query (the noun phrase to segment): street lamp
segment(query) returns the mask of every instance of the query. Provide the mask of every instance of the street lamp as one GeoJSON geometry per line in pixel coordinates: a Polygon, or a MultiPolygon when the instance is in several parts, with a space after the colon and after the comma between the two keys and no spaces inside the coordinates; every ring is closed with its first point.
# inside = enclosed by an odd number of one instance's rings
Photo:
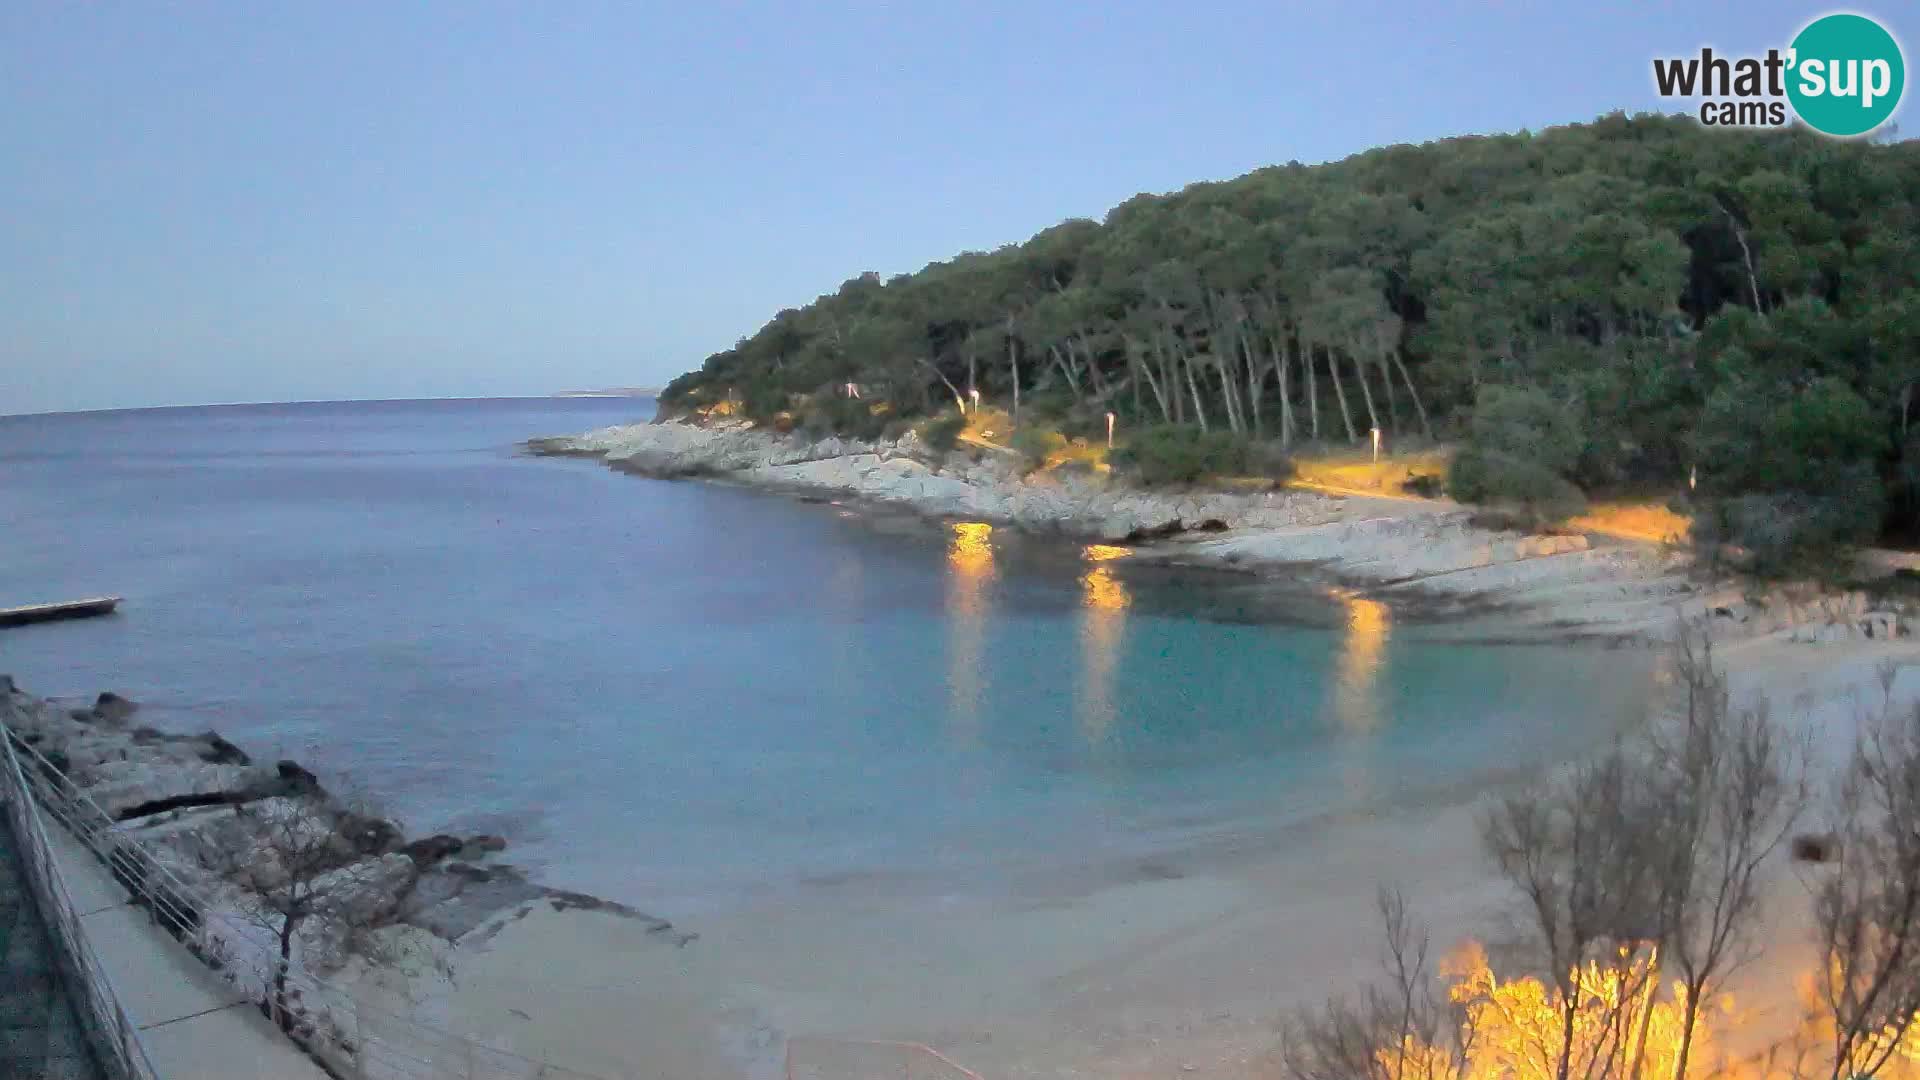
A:
{"type": "Polygon", "coordinates": [[[1378,464],[1381,445],[1381,430],[1378,426],[1371,428],[1372,457],[1373,463],[1378,464]]]}
{"type": "Polygon", "coordinates": [[[976,416],[979,408],[980,396],[979,389],[975,388],[970,390],[970,394],[973,404],[973,412],[976,416]]]}
{"type": "Polygon", "coordinates": [[[1114,431],[1116,417],[1113,412],[1109,411],[1106,415],[1107,437],[1106,441],[1107,449],[1113,449],[1114,431]]]}

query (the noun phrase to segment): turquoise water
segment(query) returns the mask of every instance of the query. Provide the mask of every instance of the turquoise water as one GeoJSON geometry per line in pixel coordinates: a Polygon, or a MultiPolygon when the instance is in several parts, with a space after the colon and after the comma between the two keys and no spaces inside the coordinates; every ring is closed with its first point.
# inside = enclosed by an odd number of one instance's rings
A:
{"type": "Polygon", "coordinates": [[[723,486],[638,480],[584,462],[517,457],[514,441],[645,416],[645,402],[545,400],[253,406],[0,418],[0,604],[117,592],[128,599],[119,617],[0,631],[0,668],[36,692],[87,694],[110,687],[146,703],[150,722],[175,729],[217,728],[249,749],[293,754],[351,782],[418,830],[494,830],[551,883],[609,895],[667,915],[754,896],[851,882],[948,893],[1004,886],[1032,868],[1113,866],[1438,788],[1578,752],[1636,708],[1645,682],[1640,657],[1585,649],[1435,644],[1383,606],[1305,587],[1262,604],[1268,622],[1214,617],[1246,607],[1218,579],[1152,572],[1109,550],[1026,539],[980,525],[920,525],[723,486]]]}

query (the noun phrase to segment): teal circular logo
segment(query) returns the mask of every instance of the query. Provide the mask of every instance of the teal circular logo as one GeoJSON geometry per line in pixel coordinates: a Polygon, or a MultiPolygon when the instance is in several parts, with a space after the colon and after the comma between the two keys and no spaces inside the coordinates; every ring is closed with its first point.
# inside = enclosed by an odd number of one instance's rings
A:
{"type": "Polygon", "coordinates": [[[1799,118],[1817,131],[1834,136],[1853,136],[1867,133],[1885,123],[1899,103],[1904,87],[1904,58],[1898,43],[1884,27],[1865,16],[1843,13],[1824,16],[1808,24],[1792,41],[1788,96],[1799,118]]]}

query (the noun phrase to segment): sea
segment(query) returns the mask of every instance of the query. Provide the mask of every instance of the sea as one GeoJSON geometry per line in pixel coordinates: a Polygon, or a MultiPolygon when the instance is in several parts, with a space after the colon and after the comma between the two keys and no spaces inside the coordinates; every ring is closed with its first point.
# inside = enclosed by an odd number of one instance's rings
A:
{"type": "Polygon", "coordinates": [[[1456,795],[1594,747],[1644,709],[1651,677],[1644,655],[1585,646],[1464,643],[1389,605],[1297,575],[1266,579],[1147,566],[1128,550],[718,484],[621,476],[591,461],[527,457],[521,440],[651,418],[652,401],[627,397],[240,405],[0,417],[0,606],[108,594],[126,598],[115,616],[0,630],[0,669],[32,693],[86,698],[109,689],[140,702],[139,722],[179,733],[215,729],[260,759],[297,758],[338,789],[401,820],[411,832],[498,833],[510,859],[542,879],[673,917],[817,889],[858,887],[951,897],[1016,889],[1042,871],[1138,866],[1327,819],[1456,795]]]}

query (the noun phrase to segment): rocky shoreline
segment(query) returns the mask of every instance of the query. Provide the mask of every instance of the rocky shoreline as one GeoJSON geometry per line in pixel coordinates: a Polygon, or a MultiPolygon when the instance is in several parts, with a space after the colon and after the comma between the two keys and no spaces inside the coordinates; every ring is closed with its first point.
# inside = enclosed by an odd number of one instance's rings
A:
{"type": "Polygon", "coordinates": [[[1757,601],[1737,585],[1696,579],[1685,555],[1653,545],[1579,535],[1537,535],[1489,526],[1484,516],[1456,504],[1286,488],[1164,491],[1134,488],[1090,468],[1060,467],[1029,475],[1014,455],[974,445],[938,452],[910,432],[896,439],[868,441],[775,432],[734,420],[666,419],[527,441],[522,447],[532,455],[594,458],[619,471],[656,478],[717,480],[812,497],[842,498],[898,508],[939,519],[983,521],[1082,541],[1131,545],[1141,559],[1319,581],[1373,600],[1408,603],[1440,618],[1497,615],[1499,627],[1461,626],[1460,634],[1515,640],[1601,639],[1622,642],[1661,642],[1681,617],[1713,617],[1723,637],[1741,639],[1793,628],[1810,640],[1912,633],[1914,614],[1882,609],[1870,596],[1781,590],[1757,601]]]}
{"type": "Polygon", "coordinates": [[[697,936],[619,903],[539,884],[500,857],[508,845],[502,837],[440,834],[408,838],[398,825],[327,790],[313,773],[295,761],[259,762],[215,731],[176,735],[139,723],[138,704],[108,691],[86,705],[32,696],[0,674],[0,719],[54,819],[94,852],[167,930],[252,1000],[265,1001],[274,958],[262,949],[257,903],[239,881],[220,872],[232,865],[228,825],[239,811],[270,817],[298,804],[302,820],[330,830],[328,878],[353,882],[345,901],[352,926],[312,919],[303,925],[292,950],[296,1005],[293,1035],[317,1061],[340,1074],[377,1075],[355,1059],[361,1017],[351,995],[332,992],[321,980],[362,978],[401,951],[427,959],[437,978],[452,979],[457,947],[478,942],[537,909],[595,911],[630,921],[662,944],[685,946],[697,936]]]}

